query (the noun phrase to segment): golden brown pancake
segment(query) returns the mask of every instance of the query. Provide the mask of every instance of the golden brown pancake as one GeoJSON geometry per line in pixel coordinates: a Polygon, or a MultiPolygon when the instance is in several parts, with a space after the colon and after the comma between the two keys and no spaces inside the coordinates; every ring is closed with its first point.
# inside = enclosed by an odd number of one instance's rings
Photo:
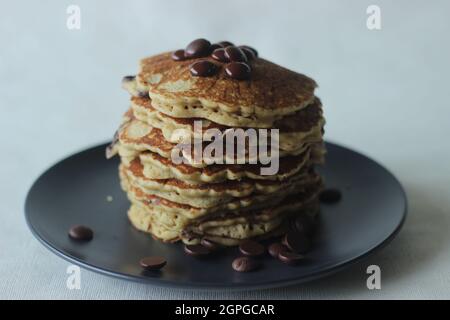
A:
{"type": "Polygon", "coordinates": [[[138,187],[147,194],[154,195],[179,203],[202,208],[208,208],[215,207],[221,204],[233,201],[234,198],[242,198],[250,196],[251,194],[264,195],[271,195],[276,193],[281,190],[285,190],[289,187],[300,189],[304,186],[315,182],[319,180],[319,176],[307,168],[286,180],[280,181],[244,179],[240,180],[227,180],[223,182],[211,184],[192,184],[176,179],[152,179],[146,178],[143,174],[143,167],[137,158],[130,163],[130,166],[122,168],[130,183],[134,186],[138,187]]]}
{"type": "Polygon", "coordinates": [[[122,166],[119,172],[121,184],[124,191],[126,191],[129,198],[133,203],[138,202],[144,206],[151,206],[155,210],[172,214],[181,215],[189,219],[197,219],[203,216],[214,214],[230,214],[236,210],[244,211],[254,209],[259,209],[282,202],[288,196],[295,193],[299,193],[303,192],[308,193],[321,191],[322,186],[322,182],[319,177],[308,184],[299,188],[294,185],[288,185],[278,193],[266,194],[256,194],[240,198],[236,198],[230,202],[222,203],[212,207],[205,208],[184,204],[167,199],[159,195],[155,195],[144,191],[141,187],[133,183],[122,166]]]}
{"type": "Polygon", "coordinates": [[[199,117],[208,119],[227,126],[248,127],[271,127],[273,123],[284,115],[291,114],[305,107],[314,100],[314,90],[317,86],[314,80],[304,75],[292,71],[260,58],[255,59],[252,63],[252,76],[250,80],[240,81],[228,78],[222,70],[212,77],[193,77],[189,70],[190,65],[200,60],[209,60],[214,63],[220,64],[211,58],[192,59],[184,61],[172,61],[170,52],[143,59],[140,65],[140,71],[137,76],[138,87],[147,90],[155,108],[162,112],[176,117],[185,118],[199,117]]]}
{"type": "Polygon", "coordinates": [[[298,156],[289,156],[280,158],[279,171],[273,175],[261,175],[262,164],[214,164],[201,168],[194,167],[187,164],[174,164],[171,160],[149,151],[140,153],[139,158],[143,167],[143,173],[145,177],[152,179],[177,179],[185,181],[192,184],[207,183],[214,183],[223,182],[227,180],[239,180],[243,178],[249,178],[257,180],[262,180],[283,181],[299,172],[302,168],[316,164],[321,163],[322,157],[309,150],[315,147],[313,145],[298,156]]]}
{"type": "Polygon", "coordinates": [[[197,219],[189,219],[184,216],[175,213],[162,211],[156,206],[148,206],[132,200],[132,205],[128,213],[131,223],[140,230],[151,233],[155,238],[167,242],[173,242],[181,239],[184,243],[192,244],[199,243],[200,239],[205,238],[224,245],[235,245],[247,238],[259,239],[274,235],[286,227],[286,223],[282,223],[290,216],[306,214],[313,215],[318,213],[317,198],[317,192],[294,194],[285,198],[282,204],[270,205],[262,209],[242,211],[238,210],[230,214],[218,214],[210,215],[197,219]]]}
{"type": "MultiPolygon", "coordinates": [[[[147,123],[151,126],[160,129],[165,139],[171,143],[179,143],[194,138],[194,123],[200,124],[203,132],[209,129],[217,129],[223,134],[230,128],[206,119],[196,118],[177,118],[170,116],[158,111],[153,107],[150,98],[140,97],[132,97],[131,102],[131,106],[135,118],[147,123]]],[[[286,116],[275,122],[273,128],[279,129],[279,149],[288,152],[293,152],[302,144],[307,141],[319,141],[322,135],[321,132],[325,122],[322,116],[322,112],[320,100],[316,98],[313,103],[291,115],[286,116]]]]}

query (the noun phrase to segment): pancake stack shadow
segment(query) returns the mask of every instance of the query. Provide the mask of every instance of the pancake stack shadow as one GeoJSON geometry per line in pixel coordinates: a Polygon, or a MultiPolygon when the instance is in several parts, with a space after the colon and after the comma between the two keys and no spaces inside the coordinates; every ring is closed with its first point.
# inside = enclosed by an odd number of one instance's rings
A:
{"type": "MultiPolygon", "coordinates": [[[[323,162],[324,150],[322,135],[324,123],[321,102],[314,94],[316,83],[307,76],[291,71],[258,57],[256,52],[241,50],[246,55],[245,62],[252,73],[243,77],[230,75],[229,69],[233,71],[231,57],[220,59],[210,54],[194,55],[188,58],[178,51],[176,57],[170,52],[142,59],[138,75],[123,78],[123,86],[131,95],[130,108],[126,113],[112,143],[107,150],[107,158],[118,154],[121,159],[119,171],[121,184],[131,203],[128,216],[132,224],[138,229],[149,233],[155,238],[165,242],[182,241],[187,244],[197,244],[203,239],[224,245],[236,245],[246,239],[263,239],[284,233],[289,226],[292,217],[317,214],[319,209],[318,196],[322,188],[322,179],[315,171],[314,166],[323,162]],[[214,153],[215,159],[220,158],[223,163],[211,163],[210,158],[196,159],[193,145],[200,133],[194,129],[201,124],[200,134],[211,128],[224,137],[233,129],[240,128],[268,129],[269,136],[276,132],[269,129],[279,129],[279,168],[274,174],[264,175],[260,169],[270,166],[251,157],[249,138],[244,139],[245,153],[239,164],[236,157],[228,160],[218,153],[214,153]],[[214,65],[214,70],[202,75],[192,67],[195,63],[214,65]],[[174,153],[182,158],[182,163],[174,160],[174,153]],[[191,146],[190,151],[180,150],[180,146],[191,146]]],[[[210,142],[202,141],[199,150],[204,151],[210,142]]],[[[214,53],[224,45],[218,44],[214,53]]]]}

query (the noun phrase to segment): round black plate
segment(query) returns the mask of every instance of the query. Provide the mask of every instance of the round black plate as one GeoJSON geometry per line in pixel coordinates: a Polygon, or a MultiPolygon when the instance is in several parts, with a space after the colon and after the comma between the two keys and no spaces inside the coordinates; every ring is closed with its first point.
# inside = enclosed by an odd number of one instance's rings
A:
{"type": "Polygon", "coordinates": [[[92,148],[69,157],[50,168],[35,182],[28,194],[25,207],[27,222],[34,235],[48,248],[69,261],[95,271],[125,279],[141,281],[163,286],[243,289],[276,287],[303,282],[329,274],[371,253],[391,240],[399,230],[406,216],[406,197],[401,185],[386,169],[364,156],[348,149],[327,142],[328,153],[325,166],[320,169],[328,187],[339,188],[344,196],[338,204],[321,206],[320,226],[314,241],[314,247],[305,262],[297,266],[288,266],[268,256],[263,259],[263,267],[258,271],[247,273],[237,273],[231,267],[231,262],[238,254],[238,248],[228,248],[215,255],[200,259],[185,255],[181,244],[166,244],[153,240],[149,235],[135,230],[128,221],[126,214],[129,204],[119,185],[118,174],[118,159],[106,160],[104,154],[105,145],[92,148]],[[87,243],[78,243],[70,239],[67,234],[69,228],[77,223],[89,226],[95,231],[94,239],[87,243]],[[141,258],[150,255],[161,255],[167,258],[168,264],[159,272],[142,270],[139,264],[141,258]],[[107,202],[109,195],[113,200],[107,202]]]}

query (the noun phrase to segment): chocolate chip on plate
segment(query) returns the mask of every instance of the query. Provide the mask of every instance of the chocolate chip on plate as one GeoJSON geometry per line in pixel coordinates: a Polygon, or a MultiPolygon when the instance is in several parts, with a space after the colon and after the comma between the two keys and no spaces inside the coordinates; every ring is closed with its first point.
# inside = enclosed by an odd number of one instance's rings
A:
{"type": "Polygon", "coordinates": [[[247,62],[247,57],[245,53],[239,48],[234,46],[229,46],[225,48],[225,56],[229,61],[238,62],[247,62]]]}
{"type": "Polygon", "coordinates": [[[330,189],[326,189],[321,192],[319,198],[322,203],[330,204],[335,203],[341,200],[342,196],[341,192],[337,189],[329,188],[330,189]]]}
{"type": "Polygon", "coordinates": [[[235,259],[234,259],[232,263],[232,267],[235,271],[242,272],[247,272],[252,271],[260,267],[260,262],[252,258],[248,257],[239,257],[235,259]]]}
{"type": "Polygon", "coordinates": [[[177,50],[173,52],[171,56],[173,60],[177,61],[181,61],[186,59],[185,55],[185,51],[182,49],[178,50],[177,50]]]}
{"type": "Polygon", "coordinates": [[[305,258],[304,257],[304,256],[300,254],[292,252],[286,251],[281,251],[278,256],[279,260],[287,264],[291,264],[292,265],[296,264],[305,258]]]}
{"type": "Polygon", "coordinates": [[[209,61],[205,60],[204,61],[200,61],[193,63],[190,67],[190,73],[194,76],[207,77],[215,74],[217,70],[217,66],[213,63],[209,61]]]}
{"type": "Polygon", "coordinates": [[[294,252],[299,253],[306,253],[309,249],[311,244],[309,239],[305,234],[295,231],[290,231],[284,236],[283,240],[283,244],[287,246],[288,248],[294,252]]]}
{"type": "Polygon", "coordinates": [[[281,243],[273,243],[268,247],[268,251],[271,256],[275,258],[278,258],[280,252],[287,251],[288,251],[288,248],[284,245],[281,243]]]}
{"type": "Polygon", "coordinates": [[[140,261],[140,265],[144,268],[150,270],[157,270],[163,268],[166,264],[167,262],[165,258],[160,256],[151,256],[143,258],[140,261]]]}
{"type": "Polygon", "coordinates": [[[188,255],[197,256],[202,256],[206,255],[210,253],[210,250],[204,246],[200,245],[185,245],[184,250],[188,255]]]}
{"type": "Polygon", "coordinates": [[[259,256],[264,254],[265,252],[265,247],[259,243],[255,241],[251,240],[245,240],[239,245],[239,249],[242,254],[249,256],[259,256]]]}
{"type": "Polygon", "coordinates": [[[217,250],[219,247],[220,246],[216,243],[208,239],[204,238],[202,238],[200,244],[201,242],[201,245],[212,251],[217,250]]]}
{"type": "Polygon", "coordinates": [[[211,55],[212,58],[218,61],[223,62],[227,62],[229,61],[227,57],[225,55],[225,49],[221,48],[217,49],[215,49],[211,55]]]}
{"type": "Polygon", "coordinates": [[[76,225],[72,227],[71,227],[68,234],[70,238],[71,238],[78,241],[88,241],[92,239],[93,237],[93,231],[88,227],[81,225],[76,225]]]}
{"type": "Polygon", "coordinates": [[[210,54],[210,48],[211,44],[208,40],[204,39],[197,39],[188,44],[188,45],[185,50],[185,57],[188,58],[195,58],[202,57],[206,56],[210,54]]]}
{"type": "Polygon", "coordinates": [[[244,80],[249,78],[251,74],[251,70],[249,66],[245,63],[239,62],[232,62],[227,65],[226,64],[225,70],[226,74],[230,77],[239,80],[244,80]]]}
{"type": "Polygon", "coordinates": [[[234,44],[228,41],[221,41],[216,44],[218,44],[223,47],[225,48],[226,47],[230,46],[234,46],[234,44]]]}

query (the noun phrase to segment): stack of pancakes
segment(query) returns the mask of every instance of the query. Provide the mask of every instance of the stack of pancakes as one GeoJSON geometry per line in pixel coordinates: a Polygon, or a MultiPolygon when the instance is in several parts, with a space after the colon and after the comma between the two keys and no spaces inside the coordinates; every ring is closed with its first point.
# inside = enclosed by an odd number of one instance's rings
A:
{"type": "Polygon", "coordinates": [[[290,217],[304,214],[315,215],[318,211],[318,195],[322,187],[321,177],[314,171],[314,165],[323,162],[324,149],[322,137],[324,122],[320,100],[314,96],[315,81],[305,76],[286,69],[260,58],[255,58],[251,63],[252,75],[250,79],[243,81],[232,79],[222,72],[206,77],[195,77],[190,74],[189,67],[198,60],[214,60],[208,58],[173,61],[170,52],[143,59],[137,76],[124,77],[123,87],[131,94],[131,107],[126,113],[113,143],[106,152],[109,157],[118,153],[121,159],[119,171],[121,184],[131,202],[128,214],[131,223],[140,230],[151,233],[154,238],[169,242],[180,240],[188,244],[199,243],[203,238],[225,245],[235,245],[246,239],[261,239],[282,233],[289,225],[290,217]],[[250,164],[249,157],[242,163],[211,163],[204,161],[199,162],[187,154],[182,164],[173,162],[171,155],[177,144],[195,140],[194,121],[200,121],[204,130],[214,128],[224,133],[231,128],[279,128],[279,171],[272,175],[261,175],[262,163],[250,164]]]}

